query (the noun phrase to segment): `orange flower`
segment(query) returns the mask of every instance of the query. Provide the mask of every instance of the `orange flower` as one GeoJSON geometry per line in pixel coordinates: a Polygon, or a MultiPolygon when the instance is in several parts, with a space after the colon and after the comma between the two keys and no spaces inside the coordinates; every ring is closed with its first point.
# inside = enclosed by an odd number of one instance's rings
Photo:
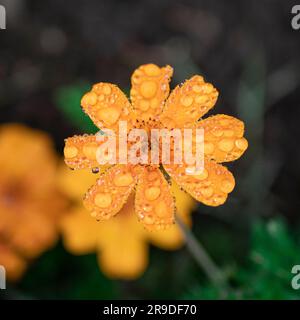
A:
{"type": "Polygon", "coordinates": [[[15,280],[21,276],[25,269],[28,261],[37,256],[54,244],[58,233],[57,223],[58,213],[63,205],[63,200],[56,190],[56,158],[52,143],[47,135],[39,131],[30,129],[18,124],[8,124],[0,126],[0,264],[6,268],[8,279],[15,280]]]}
{"type": "MultiPolygon", "coordinates": [[[[154,128],[180,129],[187,128],[202,128],[204,132],[204,169],[201,173],[193,175],[187,175],[188,165],[162,164],[165,172],[182,188],[189,193],[197,200],[209,206],[217,206],[223,204],[235,185],[234,177],[228,169],[219,163],[235,160],[241,156],[247,148],[249,142],[243,137],[244,129],[243,122],[233,117],[225,115],[216,115],[203,120],[198,120],[215,105],[218,95],[217,90],[210,84],[205,82],[203,77],[197,75],[188,80],[182,86],[177,86],[169,96],[169,82],[173,72],[172,68],[168,66],[160,68],[152,63],[138,68],[132,75],[131,104],[126,97],[117,86],[107,83],[99,83],[93,86],[92,90],[84,95],[81,102],[83,109],[100,129],[107,128],[111,129],[118,133],[119,121],[127,121],[128,130],[135,128],[142,128],[148,131],[154,128]]],[[[116,165],[108,169],[105,173],[101,174],[97,182],[87,193],[84,200],[85,205],[98,220],[106,220],[118,213],[129,198],[134,188],[136,188],[135,203],[135,212],[140,220],[148,230],[163,229],[173,224],[175,207],[169,184],[159,166],[137,164],[139,165],[116,165]]],[[[95,135],[84,135],[66,139],[66,143],[64,151],[66,164],[70,167],[76,169],[100,167],[96,157],[97,148],[104,142],[99,142],[95,135]]]]}
{"type": "MultiPolygon", "coordinates": [[[[148,242],[167,250],[174,250],[179,248],[183,244],[184,240],[179,227],[175,225],[164,231],[150,232],[144,229],[134,216],[134,198],[132,194],[117,216],[112,219],[98,223],[88,214],[82,203],[82,191],[95,183],[96,177],[88,170],[83,170],[72,172],[64,166],[60,169],[59,180],[60,188],[72,201],[74,205],[69,209],[68,214],[64,215],[62,219],[61,226],[64,244],[68,251],[78,255],[97,252],[99,266],[106,275],[113,278],[129,279],[133,279],[141,275],[147,267],[148,261],[148,242]]],[[[179,215],[186,224],[191,225],[190,213],[196,202],[174,184],[171,188],[174,192],[179,215]]]]}

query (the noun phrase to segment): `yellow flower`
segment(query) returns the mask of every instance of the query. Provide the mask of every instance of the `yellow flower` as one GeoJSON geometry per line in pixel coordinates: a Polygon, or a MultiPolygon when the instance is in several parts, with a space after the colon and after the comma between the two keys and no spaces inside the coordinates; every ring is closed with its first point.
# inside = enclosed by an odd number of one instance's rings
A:
{"type": "Polygon", "coordinates": [[[54,244],[58,233],[58,215],[64,204],[64,200],[58,193],[56,183],[56,169],[57,161],[53,146],[48,136],[40,131],[34,130],[18,124],[8,124],[0,126],[0,264],[6,268],[8,279],[15,280],[22,275],[30,259],[34,258],[54,244]]]}
{"type": "MultiPolygon", "coordinates": [[[[97,252],[99,266],[106,275],[113,278],[129,279],[133,279],[141,275],[147,267],[148,261],[148,243],[151,243],[163,249],[170,250],[178,249],[183,243],[183,237],[178,226],[174,225],[169,229],[164,231],[150,232],[144,229],[134,216],[134,198],[132,194],[117,216],[109,220],[98,223],[89,215],[82,204],[81,195],[83,190],[89,187],[95,182],[96,178],[89,170],[84,170],[72,172],[64,166],[60,169],[59,180],[59,184],[61,189],[72,201],[74,205],[69,209],[67,214],[63,216],[61,226],[64,244],[68,251],[78,255],[97,252]]],[[[191,225],[190,213],[196,202],[174,184],[172,187],[175,195],[179,215],[187,225],[191,225]]]]}
{"type": "MultiPolygon", "coordinates": [[[[243,122],[233,117],[220,114],[199,121],[199,119],[215,105],[218,95],[217,91],[212,84],[206,83],[202,77],[197,75],[188,80],[182,85],[176,87],[169,96],[169,82],[173,72],[172,68],[168,66],[161,68],[153,64],[147,64],[138,68],[132,75],[131,104],[119,88],[115,85],[107,83],[99,83],[93,86],[92,90],[83,96],[81,103],[83,109],[100,129],[107,128],[111,129],[118,134],[118,127],[121,120],[127,122],[128,130],[135,128],[142,128],[148,131],[154,128],[180,129],[187,128],[202,128],[204,132],[204,170],[199,174],[187,175],[188,165],[168,164],[161,163],[165,172],[182,188],[190,194],[197,200],[209,206],[217,206],[223,204],[235,185],[234,177],[228,169],[219,163],[235,160],[241,156],[247,148],[249,142],[243,137],[244,131],[244,126],[243,122]]],[[[146,228],[150,230],[164,229],[174,223],[174,215],[175,207],[169,184],[159,166],[151,165],[122,165],[118,164],[108,169],[105,173],[101,174],[96,184],[90,188],[85,197],[84,204],[94,217],[100,220],[106,220],[118,213],[129,198],[134,188],[136,188],[135,203],[135,213],[146,228]]],[[[64,151],[66,164],[70,167],[76,169],[100,167],[96,157],[97,149],[104,142],[99,142],[95,135],[84,135],[66,139],[66,143],[64,151]]]]}

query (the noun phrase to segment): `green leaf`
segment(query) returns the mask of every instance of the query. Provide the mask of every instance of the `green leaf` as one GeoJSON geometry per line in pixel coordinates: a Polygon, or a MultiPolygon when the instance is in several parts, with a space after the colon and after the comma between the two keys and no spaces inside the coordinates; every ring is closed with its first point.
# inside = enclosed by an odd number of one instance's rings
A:
{"type": "Polygon", "coordinates": [[[72,85],[63,87],[57,90],[54,96],[55,102],[58,108],[69,122],[81,130],[85,133],[95,133],[99,130],[93,123],[89,117],[85,114],[81,108],[80,103],[82,97],[86,92],[90,90],[90,85],[86,83],[79,83],[72,85]]]}
{"type": "Polygon", "coordinates": [[[236,271],[230,277],[231,287],[225,294],[210,284],[204,283],[203,285],[198,284],[187,291],[183,298],[190,299],[286,299],[300,299],[300,292],[295,290],[291,286],[291,281],[292,277],[291,270],[294,265],[299,264],[299,246],[282,218],[279,218],[264,222],[260,220],[255,222],[252,229],[251,242],[251,247],[246,264],[236,267],[236,271]]]}

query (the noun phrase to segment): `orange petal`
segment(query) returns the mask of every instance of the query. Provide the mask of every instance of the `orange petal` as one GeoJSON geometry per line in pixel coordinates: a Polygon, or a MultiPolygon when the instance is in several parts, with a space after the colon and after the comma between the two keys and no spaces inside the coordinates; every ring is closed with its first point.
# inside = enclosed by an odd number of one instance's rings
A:
{"type": "Polygon", "coordinates": [[[147,240],[145,236],[145,231],[135,216],[134,201],[135,195],[132,193],[123,207],[118,214],[112,219],[99,223],[98,242],[97,241],[99,251],[98,258],[99,263],[103,272],[110,277],[125,279],[133,279],[142,274],[146,267],[148,262],[148,247],[147,240]]]}
{"type": "Polygon", "coordinates": [[[248,146],[247,140],[243,137],[244,131],[244,123],[241,121],[233,117],[221,114],[213,116],[201,121],[197,124],[197,128],[204,128],[204,153],[207,158],[215,160],[217,162],[225,162],[232,161],[237,159],[244,153],[248,146]]]}
{"type": "Polygon", "coordinates": [[[65,145],[64,152],[65,162],[70,168],[75,169],[93,168],[97,168],[101,166],[98,162],[96,158],[97,150],[99,146],[104,142],[102,141],[98,141],[96,135],[84,135],[82,136],[76,136],[65,139],[65,145]]]}
{"type": "Polygon", "coordinates": [[[85,196],[84,201],[85,206],[97,220],[107,220],[119,212],[127,200],[136,183],[136,177],[131,167],[123,165],[117,165],[107,170],[105,173],[101,174],[95,185],[90,188],[85,196]]]}
{"type": "MultiPolygon", "coordinates": [[[[184,238],[182,232],[176,223],[166,230],[162,230],[154,232],[148,232],[147,235],[151,243],[163,249],[168,250],[174,250],[180,248],[184,242],[184,238]]],[[[193,209],[196,205],[196,201],[188,194],[184,191],[179,188],[174,181],[172,181],[171,190],[175,199],[176,203],[176,213],[189,227],[191,224],[191,213],[193,209]]]]}
{"type": "Polygon", "coordinates": [[[61,220],[60,225],[62,232],[64,245],[68,251],[74,254],[79,255],[94,252],[96,248],[97,244],[97,240],[99,231],[99,224],[92,218],[87,210],[83,207],[79,206],[69,211],[61,220]]]}
{"type": "MultiPolygon", "coordinates": [[[[41,214],[41,208],[37,207],[33,204],[24,204],[23,212],[20,212],[21,219],[19,224],[15,224],[15,226],[10,236],[10,241],[11,245],[21,252],[24,257],[28,258],[32,258],[36,257],[46,250],[54,246],[58,238],[58,227],[52,216],[47,216],[45,207],[41,214]]],[[[51,206],[51,203],[47,203],[48,206],[51,206]]]]}
{"type": "MultiPolygon", "coordinates": [[[[125,236],[121,237],[115,234],[113,240],[108,244],[99,252],[98,257],[98,262],[101,268],[106,275],[112,278],[126,279],[129,280],[134,279],[141,275],[147,267],[148,261],[148,246],[146,242],[138,237],[134,234],[127,232],[125,236]]],[[[123,233],[120,234],[124,235],[123,233]]]]}
{"type": "Polygon", "coordinates": [[[0,266],[4,267],[6,271],[6,275],[7,279],[11,281],[15,281],[19,280],[24,273],[25,270],[27,266],[25,261],[23,257],[20,256],[20,255],[13,251],[13,249],[7,245],[3,243],[0,243],[0,266]]]}
{"type": "Polygon", "coordinates": [[[130,93],[132,104],[137,114],[139,119],[144,120],[149,120],[149,118],[154,118],[160,114],[163,108],[164,102],[169,94],[169,84],[170,78],[173,73],[173,69],[169,66],[164,67],[160,68],[154,64],[141,65],[137,70],[135,70],[131,78],[132,88],[130,93]]]}
{"type": "Polygon", "coordinates": [[[8,177],[11,181],[15,180],[20,181],[25,185],[31,185],[31,192],[43,194],[47,188],[51,187],[54,181],[57,158],[51,138],[44,132],[26,127],[25,125],[10,123],[0,125],[0,162],[1,178],[8,177]]]}
{"type": "Polygon", "coordinates": [[[100,129],[105,128],[115,130],[116,134],[118,132],[119,122],[120,120],[127,121],[129,128],[132,123],[133,119],[132,120],[131,106],[127,98],[123,92],[115,85],[108,83],[99,83],[94,85],[91,91],[87,93],[82,97],[81,104],[83,109],[89,116],[96,126],[100,128],[100,129]]]}
{"type": "Polygon", "coordinates": [[[138,177],[138,182],[136,190],[135,209],[139,219],[148,230],[158,230],[166,228],[174,223],[174,212],[175,208],[174,204],[174,200],[170,190],[170,187],[162,173],[158,168],[148,167],[143,167],[143,168],[138,177]]]}
{"type": "Polygon", "coordinates": [[[167,172],[176,182],[180,186],[189,193],[197,200],[209,206],[218,206],[222,204],[226,201],[228,193],[232,191],[235,185],[235,181],[233,176],[229,170],[225,167],[212,161],[206,160],[204,162],[204,168],[201,173],[193,175],[186,174],[187,165],[176,165],[172,164],[168,165],[164,165],[164,167],[167,172]]]}
{"type": "Polygon", "coordinates": [[[163,112],[160,117],[161,120],[167,128],[175,128],[190,127],[200,118],[205,114],[215,105],[218,95],[218,91],[213,86],[213,85],[204,81],[203,77],[197,75],[186,81],[182,86],[178,85],[171,93],[167,101],[163,112]]]}
{"type": "MultiPolygon", "coordinates": [[[[82,195],[96,182],[97,176],[90,171],[92,170],[87,169],[72,171],[63,163],[58,167],[57,183],[59,190],[65,195],[66,195],[75,201],[82,198],[82,195]]],[[[102,168],[103,172],[106,170],[102,168]]]]}

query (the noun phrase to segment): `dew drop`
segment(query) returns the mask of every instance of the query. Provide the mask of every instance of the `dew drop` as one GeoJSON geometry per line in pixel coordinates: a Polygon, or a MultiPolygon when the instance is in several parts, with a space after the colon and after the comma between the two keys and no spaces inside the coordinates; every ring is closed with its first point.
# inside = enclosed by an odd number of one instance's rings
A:
{"type": "Polygon", "coordinates": [[[154,218],[150,215],[149,215],[144,218],[144,222],[147,224],[153,224],[154,222],[154,218]]]}
{"type": "Polygon", "coordinates": [[[143,208],[144,211],[147,212],[151,212],[152,210],[152,206],[147,204],[145,204],[143,208]]]}
{"type": "Polygon", "coordinates": [[[139,213],[138,216],[141,220],[143,220],[145,216],[143,215],[145,214],[139,213]]]}
{"type": "Polygon", "coordinates": [[[94,167],[93,169],[92,167],[92,173],[96,174],[99,173],[99,168],[98,167],[94,167]]]}

